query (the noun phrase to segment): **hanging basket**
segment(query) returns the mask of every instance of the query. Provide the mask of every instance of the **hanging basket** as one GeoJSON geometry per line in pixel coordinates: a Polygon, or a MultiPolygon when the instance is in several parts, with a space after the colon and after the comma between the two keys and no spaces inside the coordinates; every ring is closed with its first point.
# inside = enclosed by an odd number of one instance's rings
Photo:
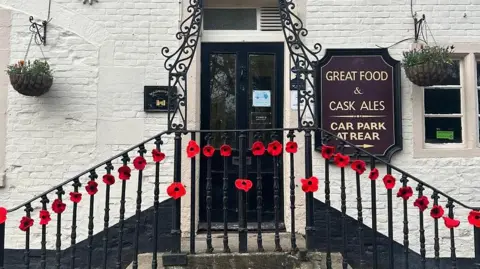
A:
{"type": "Polygon", "coordinates": [[[9,74],[10,82],[11,84],[16,91],[23,95],[30,96],[40,96],[48,92],[51,87],[53,82],[53,78],[51,76],[43,74],[32,75],[26,74],[15,74],[9,74]]]}
{"type": "Polygon", "coordinates": [[[443,63],[428,62],[412,66],[405,66],[405,72],[407,77],[410,81],[416,85],[423,87],[431,86],[440,84],[448,75],[450,65],[447,63],[443,63]]]}

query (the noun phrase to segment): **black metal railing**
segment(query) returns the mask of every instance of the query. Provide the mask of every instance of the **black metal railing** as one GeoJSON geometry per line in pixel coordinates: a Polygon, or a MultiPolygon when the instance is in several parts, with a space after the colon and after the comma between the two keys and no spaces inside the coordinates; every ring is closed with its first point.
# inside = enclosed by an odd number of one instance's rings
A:
{"type": "MultiPolygon", "coordinates": [[[[159,212],[160,197],[167,194],[173,198],[169,253],[162,256],[164,265],[185,261],[180,257],[201,252],[196,247],[197,233],[195,200],[206,205],[206,253],[229,252],[236,248],[240,252],[265,252],[264,236],[274,236],[272,251],[298,253],[295,217],[291,217],[289,242],[281,241],[282,208],[290,208],[290,216],[295,216],[298,199],[296,191],[300,187],[305,193],[305,235],[307,251],[326,251],[325,268],[332,268],[333,240],[330,236],[332,229],[342,228],[341,249],[343,269],[352,264],[358,264],[358,268],[409,268],[414,263],[416,268],[444,268],[443,260],[448,259],[450,268],[459,268],[455,239],[459,218],[474,225],[475,265],[479,269],[480,235],[479,231],[480,215],[477,208],[468,206],[406,172],[321,129],[287,129],[247,130],[188,130],[164,132],[141,143],[93,167],[23,203],[8,210],[8,215],[25,210],[20,227],[25,232],[23,268],[99,268],[123,268],[131,262],[133,269],[139,266],[138,255],[146,250],[153,253],[152,268],[158,268],[158,225],[167,220],[159,212]],[[386,193],[388,227],[386,233],[388,239],[386,261],[379,260],[377,206],[380,191],[386,193]],[[213,250],[212,211],[219,208],[223,215],[222,249],[213,250]],[[419,261],[415,262],[410,249],[409,223],[418,223],[419,261]],[[332,215],[337,209],[331,206],[332,181],[338,181],[340,188],[340,220],[334,224],[332,215]],[[172,182],[168,189],[161,189],[161,173],[164,159],[173,160],[172,182]],[[95,222],[95,209],[103,207],[102,248],[94,248],[94,228],[102,222],[95,222]],[[324,228],[315,223],[314,193],[325,200],[324,228]],[[263,199],[271,199],[273,203],[273,230],[267,233],[263,227],[265,208],[263,199]],[[404,253],[398,256],[395,251],[394,222],[403,221],[403,240],[400,245],[404,253]],[[311,135],[315,132],[322,132],[325,139],[321,155],[313,156],[311,135]],[[153,197],[153,218],[150,223],[141,222],[145,196],[153,197]],[[125,220],[134,217],[132,247],[125,248],[125,220]],[[144,225],[153,225],[153,238],[146,249],[139,239],[144,225]],[[188,194],[191,202],[189,223],[182,223],[181,200],[188,194]],[[39,246],[32,246],[32,233],[41,234],[39,262],[32,263],[31,252],[39,246]],[[347,188],[355,194],[355,215],[348,216],[347,188]],[[215,182],[222,191],[219,204],[213,204],[213,177],[221,179],[215,182]],[[366,252],[365,228],[372,229],[372,256],[366,252]],[[232,232],[231,194],[236,194],[236,228],[232,232]],[[449,229],[450,245],[440,245],[440,229],[449,229]],[[284,182],[289,190],[289,206],[283,206],[281,188],[284,182]],[[326,230],[325,249],[318,245],[318,227],[326,230]],[[370,187],[370,211],[364,210],[366,195],[361,186],[370,187]],[[425,238],[426,221],[433,221],[433,238],[425,238]],[[189,227],[188,246],[182,245],[182,227],[189,227]],[[256,247],[248,249],[248,232],[256,234],[256,247]],[[88,218],[79,222],[79,207],[88,208],[88,218]],[[165,154],[162,150],[173,137],[173,154],[165,154]],[[183,163],[190,165],[190,175],[182,174],[182,159],[191,158],[183,163]],[[294,158],[301,153],[305,167],[295,167],[294,158]],[[71,245],[62,251],[63,235],[70,235],[71,245]],[[79,225],[86,227],[87,235],[79,240],[77,235],[79,225]],[[145,188],[145,176],[154,178],[154,188],[145,188]],[[111,186],[117,178],[120,182],[119,193],[112,193],[111,186]],[[126,211],[126,200],[135,200],[135,210],[126,211]],[[313,160],[324,157],[322,168],[313,167],[313,160]],[[342,155],[346,147],[355,148],[353,156],[342,155]],[[403,199],[403,206],[394,210],[394,199],[403,199]],[[449,248],[450,257],[440,257],[441,248],[449,248]],[[458,208],[472,210],[469,216],[456,213],[458,208]],[[47,242],[55,242],[55,249],[52,253],[46,248],[47,242]],[[351,233],[355,234],[357,250],[352,250],[351,233]],[[115,203],[119,202],[119,213],[112,212],[110,206],[115,203]],[[221,136],[222,145],[212,144],[215,136],[221,136]],[[427,259],[426,254],[432,244],[433,259],[427,259]],[[356,173],[353,181],[349,180],[349,168],[356,173]],[[412,219],[411,210],[418,210],[418,219],[412,219]],[[126,187],[137,190],[130,198],[126,187]],[[323,171],[323,184],[319,184],[319,171],[323,171]],[[55,233],[48,233],[47,225],[55,227],[55,233]],[[196,190],[199,186],[205,189],[199,197],[196,190]],[[356,227],[351,227],[350,218],[356,218],[356,227]],[[40,208],[40,220],[35,220],[37,208],[40,208]],[[118,222],[111,226],[110,220],[118,216],[118,222]],[[366,217],[372,220],[368,227],[363,221],[366,217]],[[383,174],[384,187],[377,183],[383,174]],[[250,231],[248,225],[253,220],[254,231],[250,231]],[[154,166],[150,175],[144,168],[154,166]],[[395,175],[400,175],[400,184],[396,184],[395,175]],[[427,193],[431,193],[432,204],[428,202],[427,193]],[[232,233],[238,233],[238,239],[232,240],[232,233]],[[365,159],[369,162],[370,171],[367,170],[365,159]],[[116,240],[111,239],[111,234],[117,234],[116,240]],[[298,137],[303,137],[301,142],[296,143],[298,137]],[[61,216],[71,212],[71,217],[61,216]],[[99,176],[101,169],[107,171],[99,176]],[[347,186],[346,181],[355,183],[347,186]],[[273,192],[265,192],[266,187],[273,192]],[[105,196],[96,198],[101,193],[105,196]],[[300,178],[299,171],[304,173],[300,178]],[[71,207],[71,211],[63,211],[71,207]]],[[[9,257],[5,256],[5,243],[14,232],[8,230],[3,222],[0,226],[0,268],[5,269],[9,257]]]]}

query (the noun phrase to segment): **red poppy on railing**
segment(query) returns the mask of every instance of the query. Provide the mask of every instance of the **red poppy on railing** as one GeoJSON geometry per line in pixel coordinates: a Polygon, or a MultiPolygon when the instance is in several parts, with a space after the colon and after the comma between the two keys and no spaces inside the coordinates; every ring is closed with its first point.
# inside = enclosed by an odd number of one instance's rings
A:
{"type": "Polygon", "coordinates": [[[179,182],[173,182],[167,189],[167,194],[171,197],[176,200],[180,198],[186,194],[186,190],[184,186],[179,182]]]}
{"type": "Polygon", "coordinates": [[[204,146],[203,150],[203,154],[207,157],[212,157],[215,151],[215,148],[214,147],[210,145],[205,145],[207,146],[204,146]]]}
{"type": "Polygon", "coordinates": [[[70,192],[70,200],[74,203],[78,203],[80,202],[82,198],[82,194],[78,192],[70,192]]]}
{"type": "Polygon", "coordinates": [[[326,145],[322,145],[321,153],[323,158],[328,159],[329,159],[334,155],[335,151],[335,147],[326,145]]]}
{"type": "Polygon", "coordinates": [[[354,162],[353,160],[351,167],[355,172],[359,174],[363,174],[366,170],[366,165],[365,161],[361,160],[355,160],[354,162]]]}
{"type": "Polygon", "coordinates": [[[278,141],[276,140],[268,144],[267,151],[270,155],[275,156],[277,156],[281,154],[282,152],[282,144],[278,141]]]}
{"type": "Polygon", "coordinates": [[[259,156],[263,155],[265,151],[265,147],[263,143],[261,141],[257,141],[253,143],[252,148],[252,154],[255,156],[259,156]]]}
{"type": "Polygon", "coordinates": [[[459,226],[460,222],[459,220],[453,219],[449,217],[443,217],[445,226],[450,229],[455,228],[459,226]]]}
{"type": "Polygon", "coordinates": [[[396,181],[395,177],[391,176],[393,175],[387,174],[386,174],[383,179],[383,181],[385,185],[386,189],[388,189],[390,190],[394,188],[396,181]]]}
{"type": "Polygon", "coordinates": [[[235,181],[235,185],[238,190],[242,190],[246,192],[248,192],[253,186],[253,184],[251,180],[245,179],[238,179],[235,181]]]}
{"type": "Polygon", "coordinates": [[[129,180],[131,176],[131,168],[125,164],[118,169],[119,177],[120,180],[129,180]]]}
{"type": "Polygon", "coordinates": [[[400,188],[397,193],[397,197],[401,197],[402,199],[407,200],[413,195],[413,191],[411,187],[409,186],[405,186],[400,188]]]}
{"type": "Polygon", "coordinates": [[[232,152],[232,149],[230,145],[224,144],[220,147],[220,153],[222,157],[227,157],[231,156],[232,152]]]}
{"type": "Polygon", "coordinates": [[[427,197],[426,196],[422,196],[418,198],[417,198],[414,203],[414,206],[418,207],[420,211],[424,212],[423,211],[428,208],[429,201],[427,197]]]}
{"type": "Polygon", "coordinates": [[[6,222],[7,218],[7,212],[6,208],[2,207],[0,207],[0,224],[2,224],[6,222]]]}
{"type": "Polygon", "coordinates": [[[39,213],[40,221],[40,225],[46,225],[51,221],[51,217],[49,211],[45,210],[41,210],[39,213]]]}
{"type": "Polygon", "coordinates": [[[152,151],[152,155],[154,162],[160,162],[164,160],[166,156],[165,155],[164,153],[156,149],[153,149],[152,151]]]}
{"type": "Polygon", "coordinates": [[[317,178],[313,176],[307,179],[301,179],[302,186],[302,190],[307,193],[310,192],[316,192],[318,189],[318,185],[319,183],[318,178],[317,178]]]}
{"type": "Polygon", "coordinates": [[[292,154],[296,153],[298,149],[298,144],[294,141],[290,141],[286,143],[286,145],[285,149],[287,153],[291,153],[292,154]]]}
{"type": "Polygon", "coordinates": [[[142,156],[138,156],[134,159],[133,164],[135,169],[140,170],[144,170],[144,167],[145,169],[147,163],[145,158],[142,156]]]}
{"type": "Polygon", "coordinates": [[[56,213],[56,214],[60,214],[64,212],[66,208],[66,204],[64,203],[59,199],[55,199],[53,203],[52,204],[52,211],[56,213]]]}
{"type": "Polygon", "coordinates": [[[196,141],[192,140],[190,140],[187,147],[187,154],[188,158],[192,158],[200,152],[200,148],[196,141]]]}
{"type": "Polygon", "coordinates": [[[105,174],[103,177],[103,182],[107,185],[111,185],[115,183],[115,179],[113,175],[109,174],[105,174]]]}
{"type": "Polygon", "coordinates": [[[379,172],[377,168],[373,168],[370,172],[369,174],[369,178],[372,180],[376,180],[379,176],[379,172]]]}
{"type": "Polygon", "coordinates": [[[346,155],[340,154],[342,153],[337,153],[336,155],[335,153],[334,160],[335,164],[339,167],[342,168],[346,167],[349,163],[350,161],[350,157],[346,155]]]}
{"type": "Polygon", "coordinates": [[[430,213],[431,217],[435,219],[437,219],[441,218],[444,214],[444,209],[439,205],[434,205],[431,210],[430,213]]]}
{"type": "Polygon", "coordinates": [[[472,225],[478,228],[480,228],[480,211],[479,211],[471,210],[468,217],[468,222],[472,225]]]}
{"type": "Polygon", "coordinates": [[[23,231],[27,231],[29,228],[33,226],[34,222],[34,220],[28,217],[24,216],[20,221],[19,229],[23,231]]]}
{"type": "Polygon", "coordinates": [[[92,180],[88,182],[86,187],[85,188],[88,194],[91,195],[95,195],[98,191],[98,183],[92,180]]]}

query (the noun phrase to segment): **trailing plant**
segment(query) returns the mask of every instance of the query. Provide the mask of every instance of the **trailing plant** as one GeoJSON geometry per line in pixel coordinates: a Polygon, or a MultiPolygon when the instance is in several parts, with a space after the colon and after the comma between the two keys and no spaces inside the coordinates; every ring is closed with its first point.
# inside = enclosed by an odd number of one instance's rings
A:
{"type": "Polygon", "coordinates": [[[52,71],[47,61],[34,60],[32,64],[30,61],[26,62],[22,60],[21,60],[16,63],[8,66],[6,71],[8,75],[19,74],[25,75],[36,76],[40,75],[45,76],[52,78],[52,71]]]}
{"type": "Polygon", "coordinates": [[[450,65],[454,63],[453,62],[451,55],[454,49],[454,46],[442,47],[438,46],[434,46],[422,45],[419,49],[415,49],[408,51],[403,52],[404,57],[402,63],[404,67],[410,67],[422,64],[435,64],[442,65],[446,64],[450,65]]]}

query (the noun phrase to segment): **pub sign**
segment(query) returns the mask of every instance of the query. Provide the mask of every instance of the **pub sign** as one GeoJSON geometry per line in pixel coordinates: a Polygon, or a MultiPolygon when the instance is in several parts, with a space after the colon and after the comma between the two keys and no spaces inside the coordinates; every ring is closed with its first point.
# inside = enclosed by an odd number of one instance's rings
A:
{"type": "MultiPolygon", "coordinates": [[[[390,160],[395,152],[402,150],[401,109],[400,63],[390,56],[387,49],[327,49],[324,57],[318,63],[316,73],[317,94],[316,99],[316,112],[321,128],[383,159],[390,160]]],[[[315,139],[317,151],[321,149],[322,141],[322,133],[317,131],[315,139]]],[[[356,150],[347,146],[345,150],[346,154],[353,154],[356,150]]],[[[339,143],[339,141],[332,139],[330,143],[339,143]]]]}

